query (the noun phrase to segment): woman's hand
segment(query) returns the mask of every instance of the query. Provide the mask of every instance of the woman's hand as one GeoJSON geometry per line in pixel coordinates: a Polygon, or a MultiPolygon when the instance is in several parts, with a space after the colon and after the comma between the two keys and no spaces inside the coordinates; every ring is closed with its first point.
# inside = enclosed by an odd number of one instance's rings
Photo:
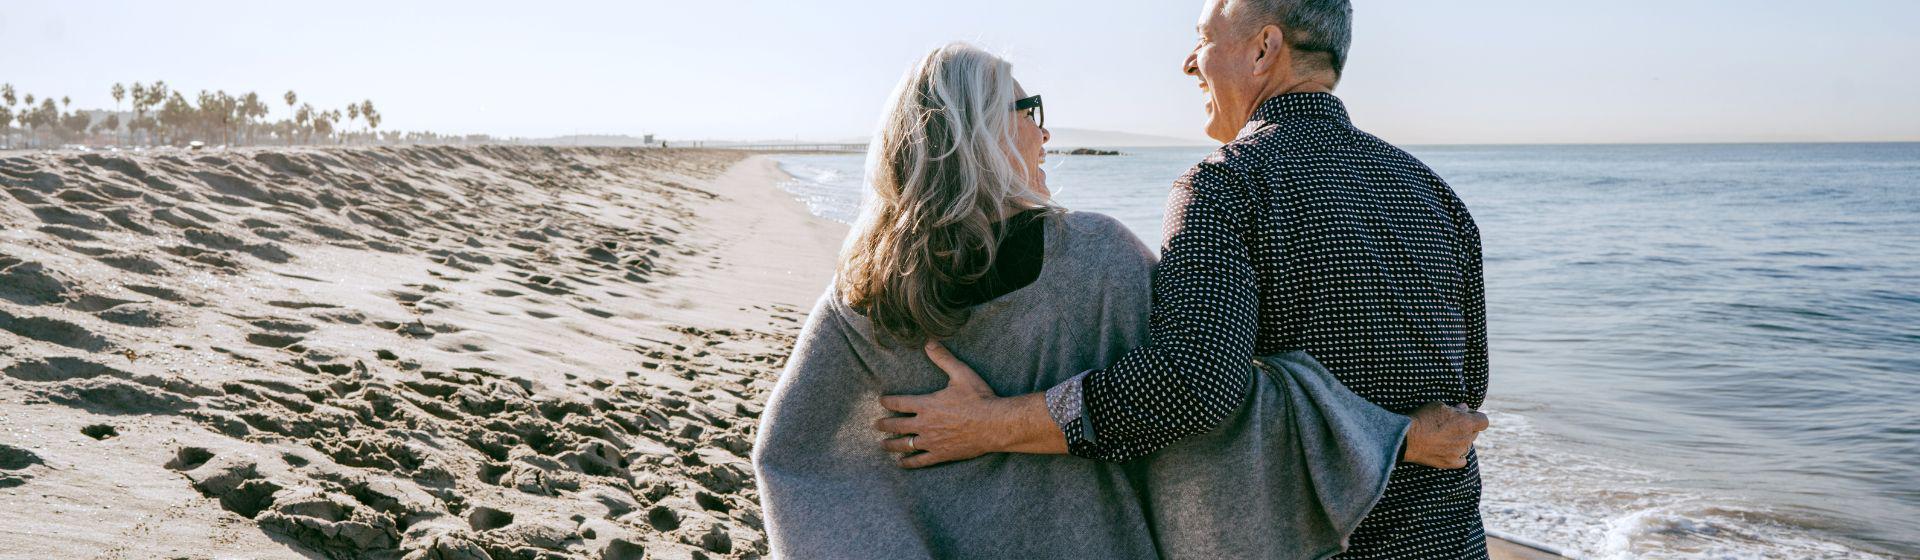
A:
{"type": "Polygon", "coordinates": [[[1065,453],[1065,440],[1046,413],[1043,393],[1036,393],[1009,398],[1001,398],[970,368],[937,342],[928,342],[925,348],[929,358],[949,376],[949,386],[939,391],[924,395],[887,395],[879,399],[885,409],[911,415],[883,418],[876,423],[877,429],[897,436],[885,440],[882,445],[887,451],[907,454],[898,462],[904,468],[919,468],[947,462],[969,459],[991,452],[1065,453]]]}
{"type": "Polygon", "coordinates": [[[1405,451],[1402,460],[1440,469],[1458,469],[1467,467],[1472,444],[1489,425],[1488,416],[1462,404],[1450,404],[1436,401],[1427,403],[1410,414],[1412,421],[1407,433],[1405,451]]]}

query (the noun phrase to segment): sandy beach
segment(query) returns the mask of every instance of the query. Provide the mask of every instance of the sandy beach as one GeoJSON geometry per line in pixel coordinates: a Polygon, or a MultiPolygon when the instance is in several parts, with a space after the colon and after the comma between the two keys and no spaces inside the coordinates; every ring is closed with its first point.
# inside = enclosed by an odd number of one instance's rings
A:
{"type": "MultiPolygon", "coordinates": [[[[815,217],[775,185],[783,174],[771,161],[735,152],[531,147],[411,147],[106,154],[0,154],[0,361],[0,467],[0,556],[31,558],[751,558],[767,554],[748,457],[758,414],[806,310],[827,282],[845,226],[815,217]]],[[[1496,557],[1521,557],[1526,550],[1495,542],[1496,557]]]]}

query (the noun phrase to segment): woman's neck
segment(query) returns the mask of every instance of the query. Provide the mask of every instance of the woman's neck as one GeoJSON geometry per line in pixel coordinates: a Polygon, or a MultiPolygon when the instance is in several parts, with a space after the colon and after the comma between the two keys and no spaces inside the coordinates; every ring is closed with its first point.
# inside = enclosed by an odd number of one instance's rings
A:
{"type": "Polygon", "coordinates": [[[996,221],[1005,221],[1013,218],[1018,215],[1035,209],[1037,208],[1028,208],[1009,206],[1003,208],[996,221]]]}

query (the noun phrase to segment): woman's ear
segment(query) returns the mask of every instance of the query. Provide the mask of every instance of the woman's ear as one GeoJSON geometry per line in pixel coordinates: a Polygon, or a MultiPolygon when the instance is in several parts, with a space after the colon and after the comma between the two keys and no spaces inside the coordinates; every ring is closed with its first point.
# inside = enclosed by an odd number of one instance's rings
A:
{"type": "Polygon", "coordinates": [[[1253,75],[1266,75],[1278,67],[1291,65],[1290,57],[1291,53],[1283,31],[1280,27],[1273,25],[1267,25],[1262,28],[1259,37],[1258,54],[1254,62],[1253,75]]]}

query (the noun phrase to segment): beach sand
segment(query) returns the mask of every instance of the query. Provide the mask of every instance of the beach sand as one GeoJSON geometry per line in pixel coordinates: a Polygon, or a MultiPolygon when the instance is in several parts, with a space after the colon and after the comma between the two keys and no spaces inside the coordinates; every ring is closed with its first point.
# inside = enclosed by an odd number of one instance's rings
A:
{"type": "Polygon", "coordinates": [[[755,557],[767,553],[748,457],[754,423],[807,309],[824,287],[846,226],[816,218],[774,185],[782,174],[771,161],[732,152],[528,147],[407,147],[108,154],[0,155],[0,349],[0,550],[17,557],[186,558],[643,558],[755,557]]]}

